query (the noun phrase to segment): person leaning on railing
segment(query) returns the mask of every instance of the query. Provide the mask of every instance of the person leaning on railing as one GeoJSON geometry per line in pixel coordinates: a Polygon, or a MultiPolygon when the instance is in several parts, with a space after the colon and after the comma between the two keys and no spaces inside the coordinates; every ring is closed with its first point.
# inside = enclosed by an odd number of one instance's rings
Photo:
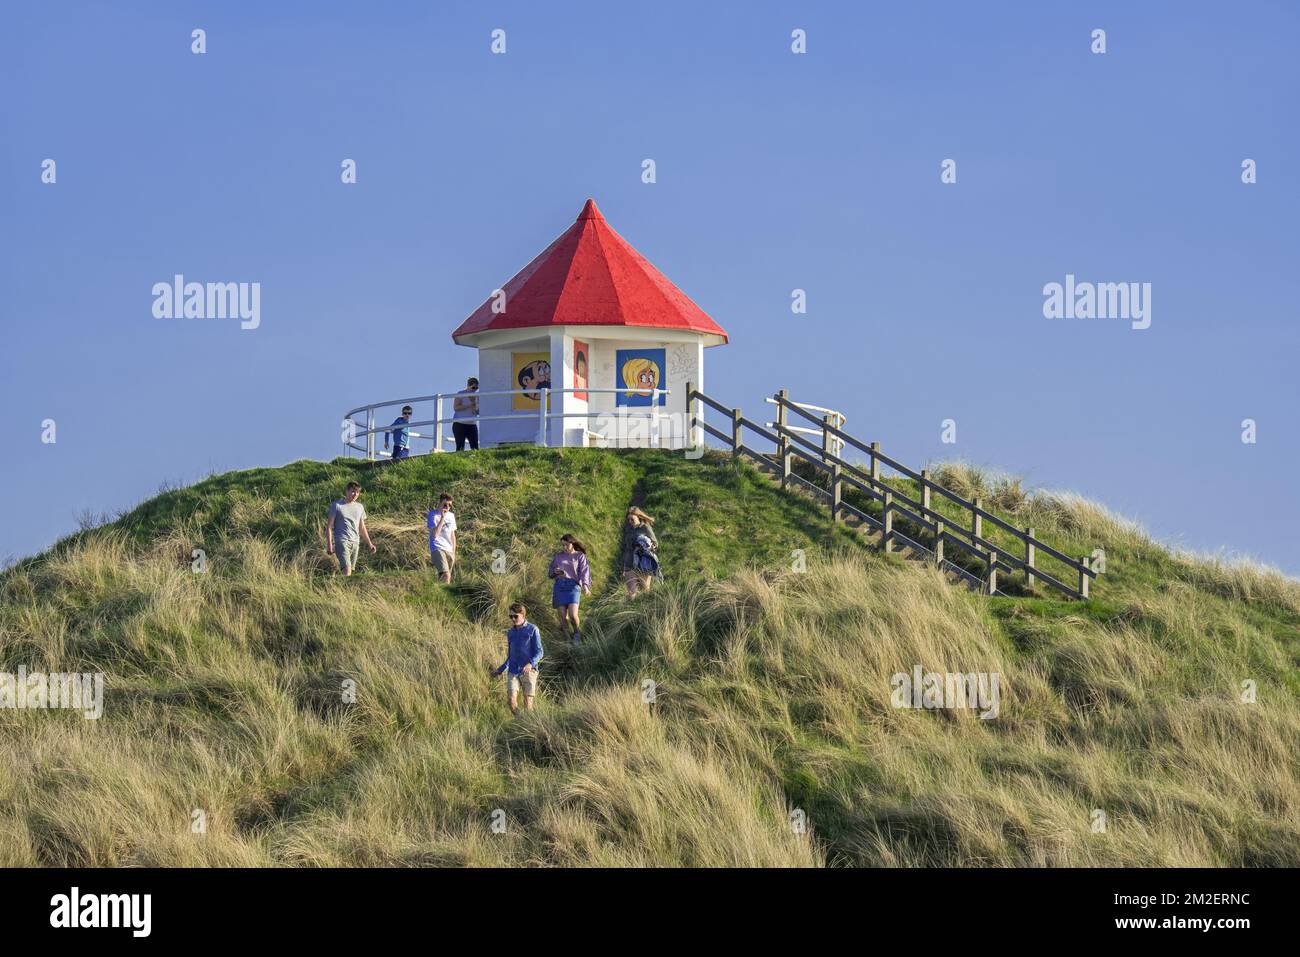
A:
{"type": "Polygon", "coordinates": [[[389,447],[391,435],[393,445],[392,460],[398,460],[409,456],[409,439],[410,431],[408,427],[414,409],[408,405],[403,407],[400,417],[394,420],[392,426],[402,426],[402,428],[395,428],[385,433],[384,440],[384,447],[386,451],[389,447]]]}
{"type": "Polygon", "coordinates": [[[466,443],[474,450],[479,449],[478,424],[473,421],[455,421],[459,420],[472,420],[479,415],[477,392],[480,384],[477,378],[470,377],[467,381],[466,389],[456,394],[453,403],[454,408],[452,429],[457,451],[463,451],[466,443]]]}

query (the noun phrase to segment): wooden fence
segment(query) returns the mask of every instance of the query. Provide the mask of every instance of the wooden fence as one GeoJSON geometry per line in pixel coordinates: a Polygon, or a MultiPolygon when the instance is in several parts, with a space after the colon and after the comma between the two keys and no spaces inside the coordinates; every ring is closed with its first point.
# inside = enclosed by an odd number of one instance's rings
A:
{"type": "Polygon", "coordinates": [[[728,407],[686,383],[690,436],[697,427],[725,444],[735,458],[747,458],[779,477],[782,487],[803,489],[828,505],[833,522],[852,516],[880,535],[880,546],[886,553],[906,544],[930,554],[936,564],[976,583],[989,595],[998,592],[998,573],[1024,573],[1026,585],[1035,579],[1074,599],[1088,599],[1090,580],[1096,576],[1087,556],[1075,560],[1035,537],[1034,528],[1019,529],[983,508],[980,498],[968,500],[934,481],[927,470],[915,471],[881,452],[878,442],[865,443],[832,424],[831,416],[819,418],[791,401],[785,389],[775,395],[777,418],[771,430],[743,416],[740,409],[728,407]],[[882,465],[914,481],[919,489],[919,500],[883,482],[881,474],[882,465]],[[846,487],[859,491],[882,506],[879,517],[848,504],[843,498],[846,487]],[[1068,569],[1068,577],[1078,576],[1076,587],[1038,567],[1039,555],[1050,556],[1068,569]],[[821,428],[820,444],[789,428],[790,414],[804,418],[821,428]],[[983,571],[979,576],[944,558],[949,546],[972,556],[983,571]],[[868,466],[854,465],[832,451],[836,441],[867,454],[868,466]],[[936,494],[968,514],[967,526],[932,507],[936,494]],[[701,403],[730,418],[730,430],[724,431],[707,424],[700,408],[701,403]],[[1014,553],[984,537],[985,522],[1015,539],[1014,553]],[[826,475],[826,487],[806,479],[791,470],[795,459],[826,475]],[[774,453],[759,452],[744,442],[745,429],[775,445],[774,453]],[[905,518],[922,542],[895,529],[895,517],[905,518]]]}

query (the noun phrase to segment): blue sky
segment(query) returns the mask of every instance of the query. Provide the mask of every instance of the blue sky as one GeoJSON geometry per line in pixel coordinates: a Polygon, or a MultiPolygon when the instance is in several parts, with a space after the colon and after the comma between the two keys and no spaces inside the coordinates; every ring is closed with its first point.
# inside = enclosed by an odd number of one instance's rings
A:
{"type": "Polygon", "coordinates": [[[2,380],[9,504],[0,527],[0,557],[33,554],[74,529],[79,511],[113,511],[214,471],[336,456],[340,413],[366,401],[452,389],[475,369],[475,353],[449,341],[456,324],[571,223],[589,195],[618,230],[730,332],[732,344],[708,352],[708,391],[765,417],[762,397],[777,390],[846,412],[850,429],[911,464],[961,457],[1098,499],[1176,545],[1252,555],[1300,574],[1297,285],[1299,8],[1289,3],[900,4],[504,3],[48,3],[6,7],[0,41],[6,72],[0,115],[2,380]],[[151,286],[178,273],[199,281],[260,281],[261,327],[153,318],[151,286]],[[1070,273],[1085,281],[1152,283],[1152,325],[1043,318],[1043,286],[1070,273]],[[357,160],[358,184],[340,183],[342,159],[357,160]],[[808,314],[791,314],[792,289],[807,290],[808,314]],[[807,54],[790,52],[792,29],[807,30],[807,54]],[[957,444],[941,444],[941,421],[957,420],[957,444]],[[207,30],[207,53],[191,53],[192,29],[207,30]],[[489,52],[494,28],[506,30],[507,54],[489,52]],[[1242,159],[1258,163],[1258,183],[1241,183],[1242,159]],[[956,160],[957,184],[940,183],[940,163],[956,160]],[[1090,53],[1092,29],[1106,30],[1106,54],[1090,53]],[[1257,420],[1258,442],[1241,442],[1242,419],[1257,420]],[[42,420],[57,421],[57,443],[41,443],[42,420]],[[57,183],[40,182],[45,158],[57,161],[57,183]],[[656,160],[657,183],[641,183],[644,158],[656,160]]]}

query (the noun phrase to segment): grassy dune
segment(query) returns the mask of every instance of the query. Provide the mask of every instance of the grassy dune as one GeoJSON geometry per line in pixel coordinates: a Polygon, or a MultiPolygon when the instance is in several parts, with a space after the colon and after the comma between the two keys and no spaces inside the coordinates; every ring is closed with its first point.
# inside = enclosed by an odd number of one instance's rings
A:
{"type": "Polygon", "coordinates": [[[1170,554],[1132,526],[1077,498],[1026,493],[1017,483],[960,466],[944,467],[943,480],[1074,555],[1105,547],[1109,564],[1089,603],[1062,602],[1041,591],[991,600],[948,585],[931,569],[872,552],[810,504],[715,455],[697,463],[663,453],[522,449],[429,457],[379,467],[343,460],[229,474],[161,495],[107,526],[85,531],[0,576],[0,670],[104,671],[107,689],[101,721],[62,711],[0,711],[0,865],[956,865],[1300,865],[1300,585],[1266,569],[1170,554]],[[891,706],[890,676],[917,666],[939,672],[996,672],[1002,675],[1000,716],[987,722],[967,710],[921,711],[891,706]],[[503,658],[504,606],[526,600],[548,646],[538,711],[511,720],[489,668],[503,658]],[[579,649],[555,641],[545,569],[555,538],[569,530],[590,544],[596,581],[579,649]],[[323,549],[323,510],[352,477],[361,482],[378,552],[348,581],[331,574],[323,549]],[[668,582],[631,602],[618,585],[615,565],[621,515],[632,500],[656,516],[668,582]],[[439,587],[427,566],[423,514],[442,490],[456,495],[462,552],[456,585],[439,587]],[[191,572],[193,549],[207,553],[207,573],[191,572]],[[191,833],[194,811],[206,813],[206,834],[191,833]],[[1245,680],[1256,682],[1257,702],[1240,700],[1245,680]],[[1106,831],[1091,830],[1094,809],[1106,812],[1106,831]],[[344,703],[345,681],[355,682],[356,703],[344,703]],[[791,570],[800,550],[808,571],[791,570]]]}

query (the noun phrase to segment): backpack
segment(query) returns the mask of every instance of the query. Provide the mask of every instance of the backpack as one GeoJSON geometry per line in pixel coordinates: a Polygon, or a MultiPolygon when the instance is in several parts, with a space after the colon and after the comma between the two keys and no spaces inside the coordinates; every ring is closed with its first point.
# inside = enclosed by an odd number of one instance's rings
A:
{"type": "Polygon", "coordinates": [[[647,535],[638,535],[635,540],[633,563],[637,571],[652,575],[656,578],[662,578],[657,557],[655,544],[647,535]]]}

